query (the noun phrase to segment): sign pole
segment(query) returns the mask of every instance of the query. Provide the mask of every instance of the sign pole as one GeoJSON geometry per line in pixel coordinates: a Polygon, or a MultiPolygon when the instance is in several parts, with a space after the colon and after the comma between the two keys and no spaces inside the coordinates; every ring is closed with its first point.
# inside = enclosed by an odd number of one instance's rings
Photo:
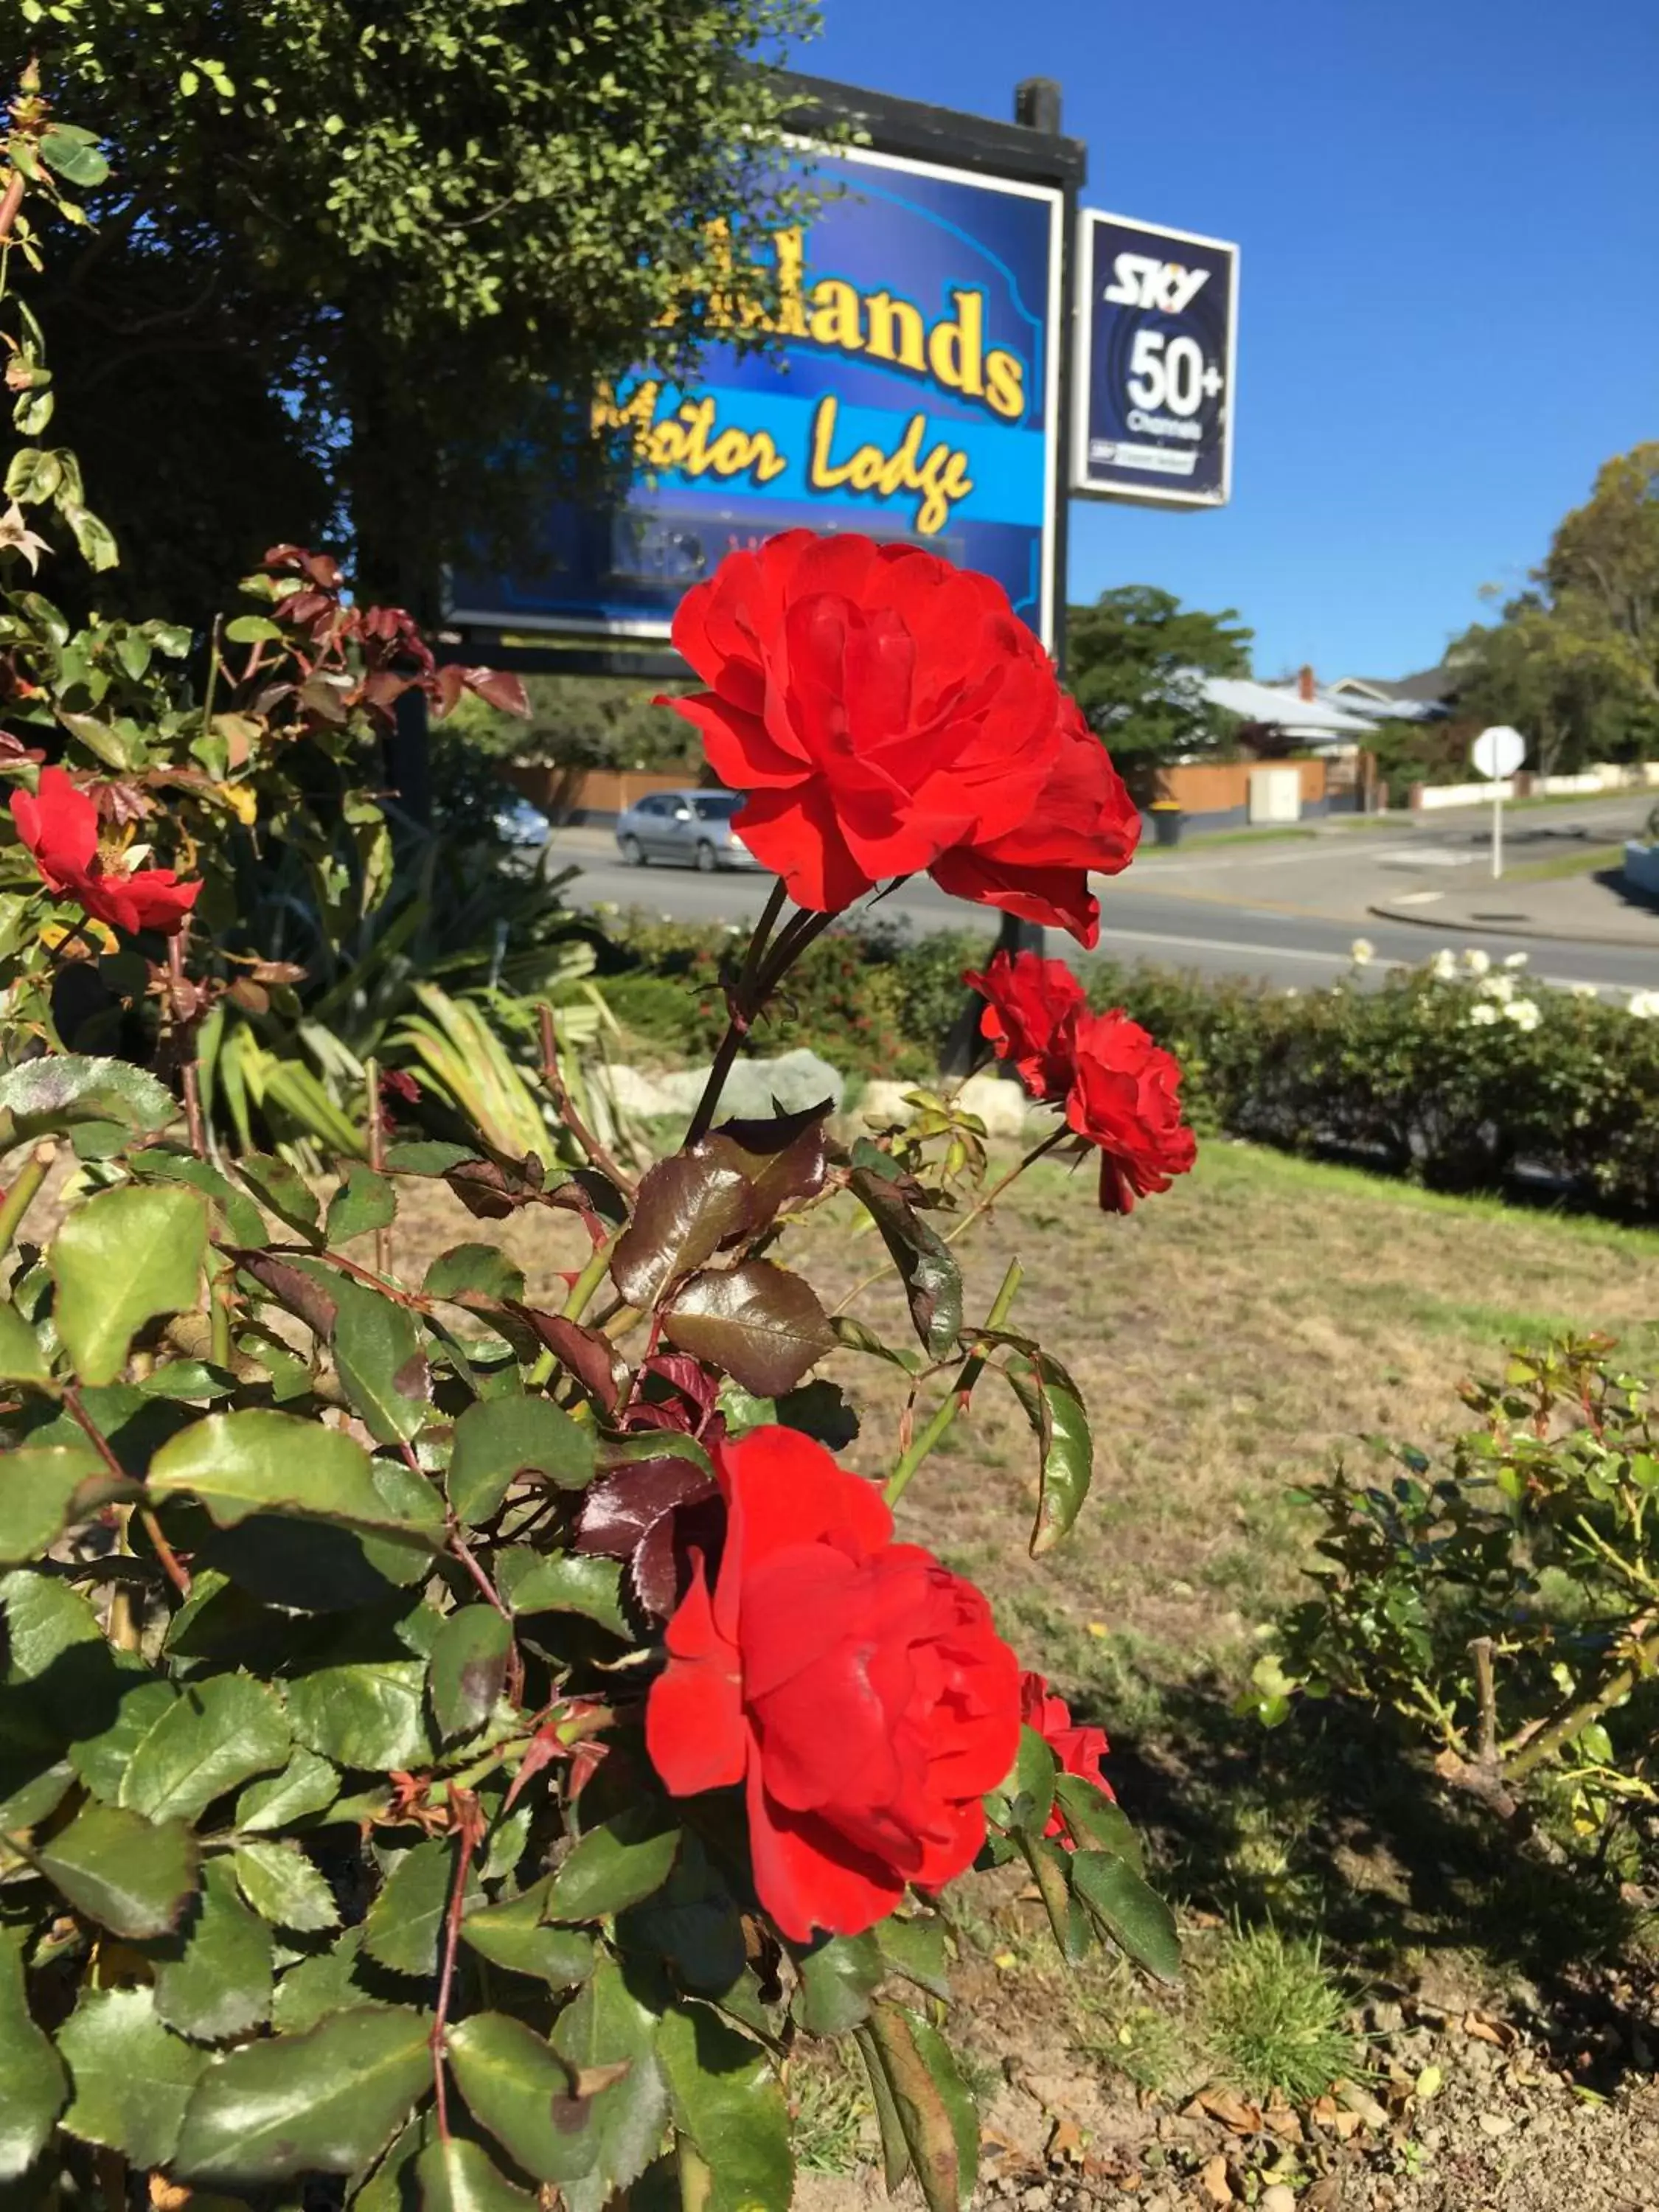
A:
{"type": "Polygon", "coordinates": [[[1493,814],[1492,840],[1492,874],[1494,880],[1501,880],[1503,871],[1502,824],[1502,799],[1503,786],[1500,779],[1493,783],[1493,814]]]}
{"type": "Polygon", "coordinates": [[[1493,804],[1491,873],[1494,881],[1501,879],[1503,871],[1502,813],[1504,781],[1518,770],[1526,757],[1526,739],[1516,731],[1506,726],[1498,726],[1482,731],[1471,746],[1470,762],[1477,773],[1492,782],[1493,804]]]}

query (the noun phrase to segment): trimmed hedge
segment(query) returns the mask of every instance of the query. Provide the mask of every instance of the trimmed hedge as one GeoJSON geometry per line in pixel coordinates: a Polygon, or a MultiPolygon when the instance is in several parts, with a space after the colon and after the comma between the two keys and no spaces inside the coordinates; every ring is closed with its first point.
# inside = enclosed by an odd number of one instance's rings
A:
{"type": "MultiPolygon", "coordinates": [[[[1419,969],[1392,969],[1375,988],[1362,988],[1357,973],[1328,989],[1306,994],[1094,959],[1081,964],[1092,1005],[1123,1006],[1182,1061],[1188,1111],[1195,1124],[1305,1153],[1346,1158],[1443,1189],[1527,1191],[1628,1218],[1659,1219],[1659,998],[1635,994],[1633,1006],[1535,986],[1518,969],[1483,969],[1480,957],[1441,953],[1419,969]]],[[[830,932],[791,975],[788,1005],[757,1032],[753,1048],[765,1054],[806,1044],[850,1073],[928,1077],[963,1002],[959,975],[987,957],[991,940],[972,930],[912,939],[899,927],[830,932]]],[[[611,924],[617,942],[639,964],[601,986],[623,1026],[649,1048],[691,1058],[711,1054],[725,1020],[720,969],[735,939],[722,931],[624,915],[611,924]]]]}

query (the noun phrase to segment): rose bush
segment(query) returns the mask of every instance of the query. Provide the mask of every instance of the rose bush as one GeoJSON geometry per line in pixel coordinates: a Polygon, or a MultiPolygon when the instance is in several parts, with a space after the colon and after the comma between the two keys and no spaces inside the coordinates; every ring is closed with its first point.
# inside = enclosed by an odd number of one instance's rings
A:
{"type": "MultiPolygon", "coordinates": [[[[586,1119],[550,1006],[542,1015],[545,1111],[467,1115],[465,1057],[489,1033],[428,1042],[453,1088],[442,1128],[422,1123],[428,1083],[370,1081],[323,1175],[214,1138],[209,1021],[280,981],[225,963],[240,833],[322,830],[295,794],[336,775],[410,683],[444,700],[487,673],[438,671],[405,616],[349,603],[328,556],[275,548],[227,708],[177,685],[134,696],[157,636],[70,638],[32,586],[40,532],[0,532],[0,769],[21,839],[1,848],[9,1063],[0,1070],[0,2178],[23,2203],[349,2203],[369,2212],[664,2203],[786,2212],[794,2185],[784,2069],[802,2037],[854,2037],[894,2184],[912,2170],[933,2212],[972,2194],[978,2138],[970,2097],[942,2033],[957,1929],[945,1888],[974,1865],[1023,1863],[1067,1957],[1105,1939],[1159,1975],[1178,1970],[1176,1932],[1097,1765],[1104,1741],[1033,1697],[981,1593],[894,1529],[893,1510],[981,1387],[1007,1387],[1029,1419],[1038,1490],[1032,1553],[1060,1544],[1087,1499],[1093,1447],[1075,1382],[1016,1318],[1018,1260],[983,1316],[970,1314],[952,1245],[988,1208],[983,1146],[945,1097],[915,1131],[842,1144],[823,1109],[721,1122],[724,1073],[824,918],[776,888],[725,989],[728,1022],[687,1141],[640,1172],[586,1119]],[[852,1310],[830,1315],[795,1261],[801,1219],[823,1206],[872,1222],[906,1292],[915,1342],[888,1345],[852,1310]],[[410,1269],[405,1194],[426,1184],[486,1224],[517,1217],[575,1245],[540,1295],[484,1227],[410,1269]],[[94,931],[115,936],[106,984],[137,1055],[64,1048],[94,931]],[[856,1378],[870,1360],[905,1374],[912,1397],[896,1437],[860,1428],[856,1378]]],[[[1058,755],[1054,678],[979,579],[934,579],[844,544],[830,557],[795,545],[784,566],[838,582],[787,619],[793,797],[769,817],[796,882],[933,854],[940,829],[994,840],[1013,823],[1012,751],[1058,755]],[[951,689],[944,628],[967,610],[966,678],[951,689]]],[[[0,173],[0,228],[57,174],[102,159],[24,88],[0,173]]],[[[1163,1096],[1118,1076],[1108,1101],[1047,1142],[1168,1152],[1163,1096]]],[[[63,515],[66,458],[27,447],[8,480],[20,500],[63,515]]],[[[39,333],[24,319],[10,379],[39,427],[39,333]]],[[[82,550],[105,550],[74,492],[66,520],[82,550]]]]}

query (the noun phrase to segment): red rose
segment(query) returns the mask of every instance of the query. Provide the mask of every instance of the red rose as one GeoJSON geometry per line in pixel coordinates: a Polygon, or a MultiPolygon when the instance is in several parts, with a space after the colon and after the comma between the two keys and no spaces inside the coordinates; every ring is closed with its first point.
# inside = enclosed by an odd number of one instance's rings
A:
{"type": "Polygon", "coordinates": [[[1066,1103],[1066,1122],[1079,1134],[1101,1149],[1100,1203],[1103,1211],[1129,1212],[1136,1197],[1167,1190],[1174,1176],[1190,1170],[1195,1160],[1196,1139],[1181,1119],[1179,1066],[1172,1056],[1154,1043],[1148,1033],[1121,1010],[1078,1016],[1073,1028],[1074,1076],[1066,1103]]]}
{"type": "Polygon", "coordinates": [[[699,728],[714,772],[750,799],[732,825],[758,860],[781,876],[799,904],[837,912],[884,879],[926,869],[952,847],[988,849],[1026,818],[1061,752],[1060,691],[1044,650],[993,580],[916,548],[795,531],[733,556],[680,601],[672,641],[712,690],[668,702],[699,728]]]}
{"type": "Polygon", "coordinates": [[[161,868],[137,870],[127,874],[107,871],[98,854],[98,817],[94,803],[75,787],[64,769],[51,766],[40,774],[38,798],[19,789],[9,802],[17,831],[51,890],[76,900],[89,916],[131,933],[150,927],[168,935],[177,932],[199,895],[200,883],[180,884],[173,871],[161,868]]]}
{"type": "Polygon", "coordinates": [[[1091,1015],[1075,977],[1064,963],[1024,952],[1012,961],[999,951],[984,974],[968,973],[963,980],[987,997],[981,1028],[999,1057],[1015,1065],[1030,1093],[1047,1103],[1064,1105],[1069,1128],[1101,1150],[1100,1202],[1103,1211],[1129,1212],[1136,1196],[1167,1190],[1174,1176],[1189,1170],[1195,1160],[1196,1139],[1181,1120],[1179,1065],[1121,1010],[1091,1015]]]}
{"type": "Polygon", "coordinates": [[[893,1542],[891,1514],[870,1481],[843,1470],[821,1445],[786,1427],[765,1427],[714,1449],[728,1512],[726,1542],[711,1601],[700,1558],[690,1590],[666,1627],[668,1664],[648,1695],[646,1735],[652,1761],[674,1796],[744,1784],[756,1887],[762,1905],[787,1938],[805,1942],[816,1929],[858,1934],[894,1910],[908,1882],[939,1887],[969,1867],[984,1838],[983,1795],[1006,1778],[1018,1745],[1018,1662],[995,1634],[985,1598],[920,1547],[893,1542]]]}
{"type": "Polygon", "coordinates": [[[1063,696],[1061,749],[1027,817],[1013,828],[989,839],[968,840],[941,856],[930,871],[945,890],[1042,925],[1063,927],[1090,950],[1098,940],[1098,902],[1089,888],[1089,872],[1116,873],[1129,866],[1141,831],[1141,816],[1100,742],[1072,699],[1063,696]]]}
{"type": "Polygon", "coordinates": [[[981,1033],[993,1043],[997,1057],[1013,1064],[1033,1097],[1052,1099],[1063,1097],[1072,1080],[1072,1026],[1076,1015],[1086,1006],[1085,994],[1075,975],[1064,962],[1023,951],[1012,960],[1006,951],[998,951],[985,972],[965,971],[961,981],[988,1001],[981,1017],[981,1033]]]}
{"type": "MultiPolygon", "coordinates": [[[[1021,1720],[1038,1733],[1056,1755],[1061,1771],[1088,1780],[1115,1802],[1115,1793],[1100,1771],[1101,1764],[1109,1747],[1105,1732],[1098,1728],[1073,1724],[1066,1702],[1050,1690],[1045,1678],[1039,1673],[1026,1670],[1020,1676],[1021,1720]]],[[[1068,1841],[1063,1817],[1057,1809],[1051,1812],[1044,1835],[1068,1841]]]]}

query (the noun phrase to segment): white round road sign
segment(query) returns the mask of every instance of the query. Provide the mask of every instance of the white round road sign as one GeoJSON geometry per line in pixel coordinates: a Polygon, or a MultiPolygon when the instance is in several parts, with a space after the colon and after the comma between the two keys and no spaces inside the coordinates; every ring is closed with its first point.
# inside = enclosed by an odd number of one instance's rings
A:
{"type": "Polygon", "coordinates": [[[1520,768],[1526,756],[1526,741],[1519,732],[1507,726],[1496,726],[1482,731],[1474,742],[1471,752],[1471,763],[1479,774],[1488,780],[1507,778],[1520,768]]]}

